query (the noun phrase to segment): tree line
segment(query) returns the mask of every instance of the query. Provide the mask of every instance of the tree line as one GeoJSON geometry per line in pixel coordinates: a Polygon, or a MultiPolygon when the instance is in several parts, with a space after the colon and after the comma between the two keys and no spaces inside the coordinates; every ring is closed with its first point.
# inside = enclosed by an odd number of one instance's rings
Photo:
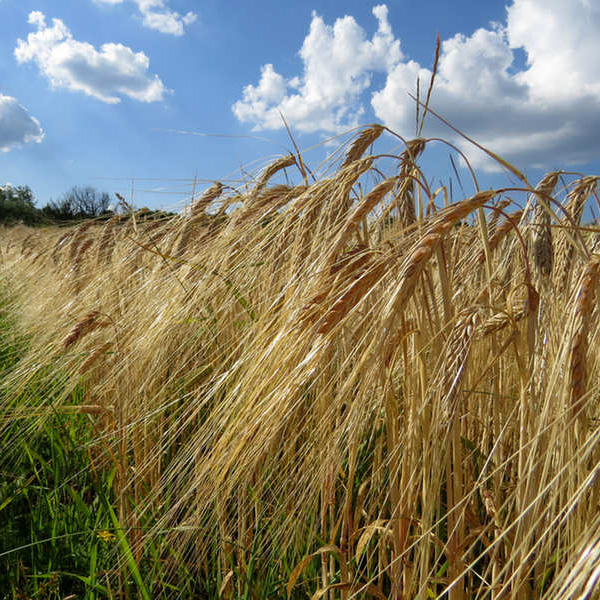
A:
{"type": "Polygon", "coordinates": [[[89,218],[96,218],[112,214],[110,195],[106,192],[101,192],[90,186],[74,186],[57,200],[51,200],[44,206],[40,208],[36,207],[34,196],[29,186],[12,186],[8,184],[0,188],[0,223],[7,224],[21,223],[29,225],[79,220],[89,218]]]}
{"type": "MultiPolygon", "coordinates": [[[[70,222],[93,218],[101,219],[110,217],[115,211],[110,195],[106,192],[97,190],[90,186],[75,186],[66,192],[57,200],[51,200],[43,207],[36,207],[34,196],[29,186],[0,186],[0,224],[11,225],[22,223],[29,226],[70,222]]],[[[161,211],[147,211],[150,215],[161,211]]]]}

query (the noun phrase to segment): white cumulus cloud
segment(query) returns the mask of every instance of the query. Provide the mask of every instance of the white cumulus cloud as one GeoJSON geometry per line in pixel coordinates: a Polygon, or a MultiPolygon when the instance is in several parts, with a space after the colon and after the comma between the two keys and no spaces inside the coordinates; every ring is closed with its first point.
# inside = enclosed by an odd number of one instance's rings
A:
{"type": "Polygon", "coordinates": [[[0,94],[0,151],[6,152],[25,143],[34,142],[40,143],[44,137],[44,133],[38,120],[31,116],[25,108],[13,97],[0,94]]]}
{"type": "MultiPolygon", "coordinates": [[[[176,11],[170,10],[167,6],[164,0],[132,0],[137,6],[142,18],[143,25],[148,28],[163,33],[172,35],[181,36],[185,33],[185,26],[189,26],[197,20],[197,15],[192,12],[188,12],[184,15],[176,11]]],[[[106,4],[113,5],[122,3],[126,0],[93,0],[98,4],[106,4]]]]}
{"type": "MultiPolygon", "coordinates": [[[[519,166],[555,167],[584,162],[600,156],[600,3],[587,0],[512,0],[506,9],[506,20],[468,33],[460,33],[442,42],[437,76],[430,106],[456,127],[519,166]],[[527,62],[520,64],[516,50],[521,50],[527,62]]],[[[377,6],[373,10],[380,26],[372,40],[367,40],[363,29],[349,16],[337,20],[331,28],[315,15],[300,54],[304,64],[303,76],[285,79],[270,64],[262,67],[260,83],[244,87],[242,99],[232,106],[237,118],[258,128],[280,128],[279,109],[299,131],[333,132],[363,119],[363,104],[370,94],[371,106],[377,118],[404,136],[409,137],[415,133],[415,103],[408,94],[416,95],[416,79],[420,79],[422,97],[429,83],[432,71],[402,54],[388,22],[386,6],[377,6]],[[372,75],[379,72],[385,75],[384,84],[377,89],[372,85],[372,75]]],[[[494,166],[430,114],[424,130],[425,135],[442,136],[459,144],[476,164],[489,168],[494,166]]]]}
{"type": "Polygon", "coordinates": [[[74,91],[79,91],[108,103],[119,103],[122,95],[143,102],[161,101],[167,90],[158,76],[149,74],[149,58],[142,52],[134,52],[129,47],[115,43],[106,43],[98,50],[89,43],[75,40],[66,25],[59,19],[52,19],[52,25],[47,24],[44,14],[35,10],[29,14],[29,23],[35,26],[37,31],[29,34],[26,40],[19,39],[15,51],[15,57],[19,63],[36,62],[40,71],[49,81],[53,87],[61,87],[74,91]]]}
{"type": "Polygon", "coordinates": [[[255,130],[280,127],[282,123],[279,111],[283,114],[288,123],[304,132],[319,131],[334,132],[357,125],[364,111],[360,96],[371,84],[372,73],[387,73],[401,58],[400,42],[393,37],[389,23],[387,7],[380,5],[372,9],[379,27],[370,40],[361,26],[350,15],[337,19],[333,26],[327,25],[319,15],[313,13],[310,29],[299,53],[304,65],[303,75],[287,79],[276,72],[272,64],[264,65],[261,70],[261,78],[257,85],[248,85],[243,89],[243,98],[234,104],[233,112],[240,121],[252,124],[255,130]]]}
{"type": "MultiPolygon", "coordinates": [[[[507,23],[487,29],[480,29],[469,36],[458,34],[442,43],[438,75],[430,105],[455,126],[492,150],[518,165],[548,167],[585,162],[600,156],[600,6],[579,0],[514,0],[507,8],[507,23]],[[515,59],[515,49],[524,50],[527,64],[518,69],[515,59]]],[[[406,132],[413,126],[415,107],[407,92],[414,94],[417,72],[425,85],[429,83],[430,71],[410,62],[399,64],[389,73],[384,88],[373,93],[372,105],[376,115],[393,129],[406,132]]],[[[494,165],[460,139],[456,139],[474,163],[490,168],[494,165]]],[[[430,117],[424,133],[431,135],[449,135],[448,129],[430,117]]]]}

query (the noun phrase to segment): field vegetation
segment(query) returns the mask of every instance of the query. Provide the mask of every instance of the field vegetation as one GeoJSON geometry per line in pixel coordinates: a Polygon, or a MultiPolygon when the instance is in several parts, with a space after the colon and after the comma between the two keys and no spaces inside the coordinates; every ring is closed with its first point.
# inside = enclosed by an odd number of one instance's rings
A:
{"type": "Polygon", "coordinates": [[[554,171],[531,183],[515,168],[494,157],[507,172],[506,188],[479,191],[475,176],[459,200],[446,188],[433,189],[418,160],[432,142],[421,138],[405,142],[379,125],[357,130],[314,175],[299,152],[277,159],[235,190],[215,181],[182,215],[149,220],[133,210],[103,221],[87,220],[76,226],[1,229],[0,433],[2,441],[0,503],[0,598],[399,598],[502,598],[597,598],[600,575],[600,468],[598,304],[600,229],[582,223],[589,206],[598,211],[598,177],[554,171]],[[397,153],[376,153],[381,135],[398,142],[397,153]]]}

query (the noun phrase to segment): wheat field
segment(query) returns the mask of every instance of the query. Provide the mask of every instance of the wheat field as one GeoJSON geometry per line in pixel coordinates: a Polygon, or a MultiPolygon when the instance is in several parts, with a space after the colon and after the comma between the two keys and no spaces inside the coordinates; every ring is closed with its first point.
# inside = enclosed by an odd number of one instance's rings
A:
{"type": "Polygon", "coordinates": [[[440,598],[600,598],[600,541],[599,312],[596,293],[600,274],[600,228],[586,223],[587,207],[598,210],[598,177],[554,171],[531,183],[514,167],[496,158],[508,174],[505,189],[478,190],[457,200],[443,187],[432,189],[418,159],[432,142],[419,138],[403,143],[395,156],[375,154],[380,138],[394,134],[375,124],[357,131],[314,175],[298,152],[275,160],[244,185],[234,189],[217,182],[193,200],[190,211],[155,221],[132,209],[103,222],[88,221],[70,228],[3,229],[0,238],[0,275],[17,328],[28,342],[2,381],[0,425],[5,447],[1,468],[10,472],[21,439],[35,436],[54,418],[86,422],[82,468],[108,483],[103,506],[110,519],[104,536],[113,538],[113,562],[86,597],[181,597],[182,579],[211,581],[214,598],[440,598]]]}

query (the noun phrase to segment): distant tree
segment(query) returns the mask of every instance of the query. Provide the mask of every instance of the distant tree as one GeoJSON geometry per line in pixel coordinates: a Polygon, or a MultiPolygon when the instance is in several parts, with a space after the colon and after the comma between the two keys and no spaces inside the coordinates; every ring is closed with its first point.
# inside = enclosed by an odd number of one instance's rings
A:
{"type": "Polygon", "coordinates": [[[35,204],[33,193],[29,186],[17,186],[12,189],[13,197],[19,202],[23,204],[33,208],[35,204]]]}
{"type": "Polygon", "coordinates": [[[43,215],[51,219],[62,220],[69,220],[76,219],[77,217],[73,210],[72,205],[66,200],[63,198],[56,201],[52,200],[45,206],[42,209],[43,215]]]}
{"type": "Polygon", "coordinates": [[[4,186],[0,186],[0,222],[6,224],[18,223],[21,222],[28,225],[33,225],[41,221],[41,216],[39,212],[36,208],[33,194],[31,190],[28,186],[12,186],[8,184],[4,186]]]}
{"type": "Polygon", "coordinates": [[[99,217],[110,213],[110,195],[106,192],[101,192],[90,186],[84,187],[78,186],[74,186],[58,200],[52,200],[42,209],[44,214],[48,217],[60,220],[66,220],[99,217]]]}

